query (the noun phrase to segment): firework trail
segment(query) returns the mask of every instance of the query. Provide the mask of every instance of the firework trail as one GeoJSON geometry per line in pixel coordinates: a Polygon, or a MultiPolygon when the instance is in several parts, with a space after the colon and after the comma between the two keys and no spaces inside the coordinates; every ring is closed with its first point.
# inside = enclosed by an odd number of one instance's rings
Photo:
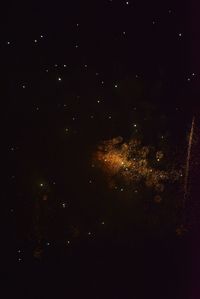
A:
{"type": "Polygon", "coordinates": [[[195,117],[193,117],[192,122],[191,128],[189,136],[188,149],[187,153],[186,168],[185,174],[184,189],[184,199],[186,200],[188,193],[188,182],[190,167],[191,153],[193,141],[194,133],[195,121],[195,117]]]}

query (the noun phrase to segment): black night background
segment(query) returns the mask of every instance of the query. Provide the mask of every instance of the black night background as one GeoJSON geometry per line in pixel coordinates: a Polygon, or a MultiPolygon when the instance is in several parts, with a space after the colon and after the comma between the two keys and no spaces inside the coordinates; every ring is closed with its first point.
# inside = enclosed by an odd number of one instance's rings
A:
{"type": "Polygon", "coordinates": [[[46,298],[50,296],[70,298],[176,298],[199,298],[200,291],[198,286],[199,268],[199,186],[199,93],[200,49],[199,38],[198,1],[94,0],[90,1],[37,2],[33,1],[22,3],[12,1],[1,9],[1,72],[2,168],[1,207],[2,214],[1,267],[7,297],[46,298]]]}

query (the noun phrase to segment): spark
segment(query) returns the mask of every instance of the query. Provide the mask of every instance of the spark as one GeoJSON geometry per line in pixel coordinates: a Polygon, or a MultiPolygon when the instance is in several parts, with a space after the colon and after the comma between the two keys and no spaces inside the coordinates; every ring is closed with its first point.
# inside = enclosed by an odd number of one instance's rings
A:
{"type": "Polygon", "coordinates": [[[186,168],[185,174],[184,191],[184,199],[186,199],[188,192],[188,182],[190,166],[191,152],[193,141],[194,132],[195,122],[195,117],[193,117],[192,122],[191,128],[189,136],[188,149],[187,153],[186,168]]]}

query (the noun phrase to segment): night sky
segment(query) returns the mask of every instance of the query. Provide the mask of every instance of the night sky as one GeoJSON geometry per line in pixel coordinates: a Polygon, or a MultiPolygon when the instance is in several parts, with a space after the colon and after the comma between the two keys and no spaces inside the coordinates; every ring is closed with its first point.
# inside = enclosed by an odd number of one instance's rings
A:
{"type": "Polygon", "coordinates": [[[198,212],[198,166],[199,161],[198,146],[199,111],[198,100],[199,95],[198,78],[199,65],[198,16],[192,17],[198,7],[184,1],[138,1],[92,0],[94,1],[32,2],[21,3],[12,1],[1,12],[1,78],[2,162],[3,183],[1,188],[3,265],[4,280],[21,296],[39,298],[53,294],[60,299],[61,293],[70,298],[128,298],[198,298],[193,282],[197,274],[193,268],[197,250],[198,212]],[[189,170],[186,162],[189,153],[189,170]]]}

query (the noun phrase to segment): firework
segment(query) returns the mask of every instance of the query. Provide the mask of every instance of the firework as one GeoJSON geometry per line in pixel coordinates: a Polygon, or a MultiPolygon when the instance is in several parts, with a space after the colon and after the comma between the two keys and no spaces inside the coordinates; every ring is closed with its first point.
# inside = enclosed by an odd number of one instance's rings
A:
{"type": "MultiPolygon", "coordinates": [[[[140,140],[132,139],[128,142],[123,142],[123,137],[119,137],[106,141],[99,147],[96,153],[95,158],[98,163],[99,167],[106,173],[108,178],[112,179],[115,177],[119,177],[123,179],[126,183],[136,183],[144,180],[146,186],[154,189],[158,192],[163,192],[164,188],[164,182],[169,180],[173,181],[177,180],[180,176],[180,172],[176,171],[167,171],[161,170],[150,165],[150,160],[149,156],[150,152],[150,147],[146,146],[142,146],[140,140]]],[[[164,155],[162,151],[157,151],[155,154],[155,161],[159,164],[162,159],[163,159],[164,155]]]]}

